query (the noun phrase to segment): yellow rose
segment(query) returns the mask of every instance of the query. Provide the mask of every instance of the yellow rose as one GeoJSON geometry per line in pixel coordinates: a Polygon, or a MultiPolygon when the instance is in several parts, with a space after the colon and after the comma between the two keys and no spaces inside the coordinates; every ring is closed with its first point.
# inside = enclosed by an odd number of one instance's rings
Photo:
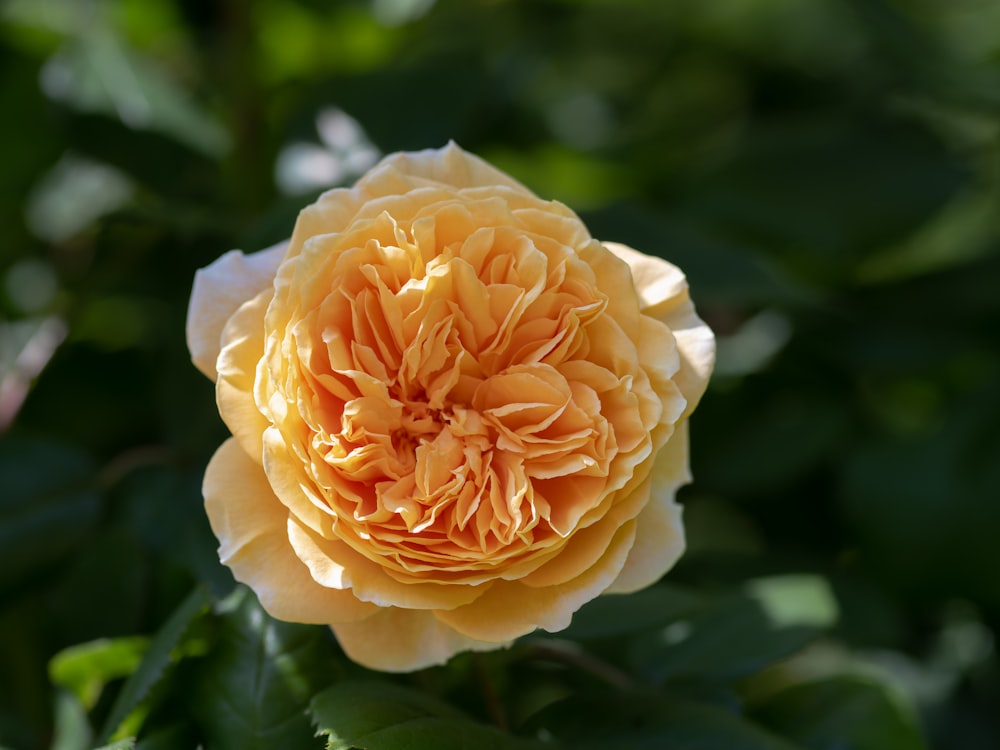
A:
{"type": "Polygon", "coordinates": [[[219,412],[233,434],[207,466],[203,492],[222,560],[277,619],[330,625],[349,657],[375,669],[405,671],[443,662],[459,651],[494,649],[538,628],[558,632],[582,604],[603,593],[632,591],[656,581],[680,556],[685,542],[675,490],[689,480],[686,420],[704,391],[714,358],[714,335],[694,313],[683,274],[671,264],[616,244],[597,242],[568,207],[538,198],[514,180],[452,144],[443,149],[390,155],[350,189],[333,189],[301,213],[289,242],[250,256],[230,251],[196,275],[186,328],[193,361],[216,384],[219,412]]]}

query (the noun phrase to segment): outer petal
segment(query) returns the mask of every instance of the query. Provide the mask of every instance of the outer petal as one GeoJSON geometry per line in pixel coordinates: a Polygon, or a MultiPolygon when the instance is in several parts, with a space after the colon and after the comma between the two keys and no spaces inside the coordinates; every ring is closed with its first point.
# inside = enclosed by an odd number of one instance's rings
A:
{"type": "Polygon", "coordinates": [[[674,434],[658,454],[652,472],[651,482],[652,488],[650,500],[636,519],[637,530],[635,542],[621,571],[606,593],[626,593],[641,589],[654,583],[675,564],[684,551],[685,541],[681,507],[674,499],[678,488],[691,480],[688,464],[688,438],[687,421],[676,425],[674,434]]]}
{"type": "Polygon", "coordinates": [[[369,668],[389,672],[408,672],[444,663],[452,656],[463,651],[484,651],[503,647],[508,644],[478,641],[462,635],[441,622],[430,611],[393,608],[382,608],[373,616],[362,621],[336,624],[332,628],[342,648],[352,660],[369,668]]]}
{"type": "Polygon", "coordinates": [[[264,317],[268,303],[273,295],[272,290],[266,289],[239,307],[228,320],[222,332],[223,345],[216,362],[218,373],[216,385],[216,398],[221,417],[247,454],[259,464],[262,460],[263,444],[263,433],[271,425],[257,407],[254,397],[254,387],[257,365],[264,353],[264,317]]]}
{"type": "Polygon", "coordinates": [[[261,467],[246,456],[235,439],[228,439],[218,450],[207,467],[203,487],[206,509],[212,529],[220,542],[219,559],[232,570],[236,579],[253,589],[266,611],[278,619],[306,623],[323,623],[351,621],[367,617],[379,610],[375,606],[358,600],[350,592],[325,588],[314,581],[305,565],[294,554],[286,533],[288,511],[274,496],[261,467]]]}
{"type": "Polygon", "coordinates": [[[619,574],[635,538],[635,522],[631,521],[619,528],[601,559],[578,577],[564,584],[545,588],[533,589],[516,582],[498,581],[482,596],[468,605],[451,610],[434,612],[439,619],[462,633],[477,640],[503,642],[527,634],[540,627],[551,632],[562,630],[569,625],[573,613],[584,604],[604,592],[619,574]]]}
{"type": "Polygon", "coordinates": [[[226,322],[243,303],[253,298],[272,283],[278,266],[283,258],[288,243],[283,243],[250,255],[234,250],[223,255],[208,266],[196,272],[186,323],[187,342],[194,364],[213,381],[217,378],[216,361],[220,351],[220,338],[226,322]]]}
{"type": "Polygon", "coordinates": [[[713,332],[697,315],[688,293],[688,285],[682,272],[675,266],[662,259],[640,253],[623,244],[604,242],[605,247],[627,263],[631,269],[642,312],[667,324],[674,333],[681,359],[680,369],[672,378],[688,401],[684,417],[692,412],[705,391],[715,360],[715,342],[713,332]]]}
{"type": "Polygon", "coordinates": [[[414,152],[403,152],[390,155],[359,181],[358,186],[378,195],[391,195],[405,192],[407,183],[400,184],[400,180],[407,181],[409,189],[427,181],[448,185],[459,189],[503,185],[531,195],[528,189],[508,175],[492,166],[480,158],[465,151],[452,141],[440,149],[430,149],[414,152]]]}

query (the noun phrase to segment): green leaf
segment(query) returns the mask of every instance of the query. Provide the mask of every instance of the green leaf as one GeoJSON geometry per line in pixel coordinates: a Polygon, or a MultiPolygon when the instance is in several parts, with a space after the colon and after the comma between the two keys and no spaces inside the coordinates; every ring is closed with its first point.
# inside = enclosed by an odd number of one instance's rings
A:
{"type": "Polygon", "coordinates": [[[754,715],[765,725],[791,738],[810,750],[839,750],[844,747],[853,750],[922,750],[926,747],[913,717],[884,686],[871,679],[857,676],[839,676],[787,688],[774,695],[763,704],[755,707],[754,715]]]}
{"type": "Polygon", "coordinates": [[[206,610],[209,603],[209,596],[202,587],[197,587],[178,607],[151,641],[147,652],[138,668],[127,681],[118,695],[106,720],[100,736],[105,741],[110,738],[160,679],[166,669],[174,659],[174,650],[195,620],[206,610]]]}
{"type": "Polygon", "coordinates": [[[327,750],[347,750],[352,747],[370,750],[497,750],[528,748],[534,744],[508,735],[494,728],[478,724],[466,718],[456,709],[432,696],[390,683],[344,682],[327,689],[313,698],[310,710],[319,733],[328,737],[327,750]]]}
{"type": "Polygon", "coordinates": [[[66,690],[58,689],[55,694],[54,729],[54,735],[50,750],[87,750],[91,747],[92,729],[88,720],[86,709],[77,696],[66,690]]]}
{"type": "Polygon", "coordinates": [[[796,750],[797,746],[718,706],[688,701],[672,701],[659,694],[638,692],[608,693],[574,696],[550,705],[529,720],[525,728],[540,737],[553,737],[575,750],[657,750],[664,748],[691,750],[796,750]]]}
{"type": "Polygon", "coordinates": [[[659,585],[630,594],[602,596],[586,604],[574,615],[571,626],[560,633],[560,637],[572,639],[588,639],[607,638],[650,629],[668,624],[689,613],[701,604],[701,599],[695,594],[677,586],[659,585]]]}
{"type": "Polygon", "coordinates": [[[136,746],[136,738],[132,737],[128,737],[97,748],[95,750],[135,750],[136,746]]]}
{"type": "Polygon", "coordinates": [[[839,614],[838,605],[834,594],[826,580],[819,576],[804,574],[790,574],[753,579],[745,587],[748,594],[761,605],[770,621],[778,626],[799,626],[832,627],[837,623],[839,614]]]}
{"type": "Polygon", "coordinates": [[[430,717],[452,719],[461,719],[461,713],[456,709],[430,695],[411,690],[389,683],[371,683],[345,682],[333,686],[316,695],[310,703],[310,711],[319,733],[329,736],[327,750],[345,750],[357,744],[361,739],[388,727],[430,717]]]}
{"type": "Polygon", "coordinates": [[[136,743],[136,750],[173,750],[177,748],[196,747],[198,743],[190,723],[185,722],[164,727],[148,734],[143,733],[143,737],[136,743]]]}
{"type": "Polygon", "coordinates": [[[207,746],[224,750],[230,748],[242,750],[281,748],[318,747],[306,710],[310,698],[320,689],[339,677],[341,670],[329,630],[322,627],[281,622],[270,617],[246,588],[240,588],[224,604],[218,642],[195,678],[191,711],[200,726],[207,746]]]}
{"type": "Polygon", "coordinates": [[[216,155],[224,152],[230,145],[228,135],[217,122],[194,102],[187,93],[148,59],[135,50],[109,25],[90,23],[76,38],[72,38],[48,62],[46,68],[47,93],[53,98],[67,103],[83,111],[98,112],[116,115],[127,126],[139,129],[153,129],[168,135],[207,155],[216,155]]]}
{"type": "Polygon", "coordinates": [[[801,625],[782,627],[774,624],[760,603],[744,596],[735,596],[722,599],[713,606],[688,618],[680,620],[657,632],[637,638],[630,647],[629,657],[635,669],[657,684],[672,679],[731,680],[746,676],[777,660],[795,653],[823,632],[822,628],[801,625]]]}
{"type": "Polygon", "coordinates": [[[144,637],[124,637],[113,639],[101,639],[67,648],[55,655],[49,663],[49,674],[52,682],[71,691],[89,711],[95,706],[105,683],[131,674],[139,664],[148,646],[148,639],[144,637]]]}

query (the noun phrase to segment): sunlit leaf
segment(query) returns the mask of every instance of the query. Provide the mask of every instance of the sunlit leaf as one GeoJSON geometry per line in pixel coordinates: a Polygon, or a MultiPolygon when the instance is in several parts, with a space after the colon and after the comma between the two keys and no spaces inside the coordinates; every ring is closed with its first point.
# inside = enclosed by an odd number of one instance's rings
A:
{"type": "Polygon", "coordinates": [[[838,604],[828,582],[820,576],[801,574],[790,574],[753,579],[746,585],[745,590],[764,610],[770,622],[779,627],[795,626],[800,625],[827,628],[836,624],[838,617],[838,604]]]}
{"type": "Polygon", "coordinates": [[[149,645],[148,638],[138,636],[100,640],[67,648],[54,656],[49,665],[49,675],[53,682],[71,691],[87,709],[93,709],[105,684],[110,681],[131,674],[139,664],[149,645]]]}
{"type": "Polygon", "coordinates": [[[135,750],[137,745],[135,737],[131,737],[123,739],[102,746],[95,750],[135,750]]]}
{"type": "Polygon", "coordinates": [[[88,719],[86,709],[77,696],[68,690],[57,690],[55,695],[54,736],[50,750],[88,750],[91,746],[91,741],[93,732],[88,719]]]}

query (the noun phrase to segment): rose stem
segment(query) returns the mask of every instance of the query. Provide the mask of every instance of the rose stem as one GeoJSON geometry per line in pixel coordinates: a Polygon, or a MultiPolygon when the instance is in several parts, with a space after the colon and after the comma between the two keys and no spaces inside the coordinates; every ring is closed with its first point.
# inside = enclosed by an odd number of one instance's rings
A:
{"type": "Polygon", "coordinates": [[[485,658],[482,653],[473,653],[473,659],[477,675],[487,710],[493,723],[499,728],[506,731],[510,728],[493,679],[488,670],[485,658]]]}
{"type": "Polygon", "coordinates": [[[528,656],[569,666],[591,674],[620,689],[628,689],[636,687],[634,681],[627,673],[595,656],[580,649],[571,644],[555,640],[531,643],[528,648],[528,656]]]}

